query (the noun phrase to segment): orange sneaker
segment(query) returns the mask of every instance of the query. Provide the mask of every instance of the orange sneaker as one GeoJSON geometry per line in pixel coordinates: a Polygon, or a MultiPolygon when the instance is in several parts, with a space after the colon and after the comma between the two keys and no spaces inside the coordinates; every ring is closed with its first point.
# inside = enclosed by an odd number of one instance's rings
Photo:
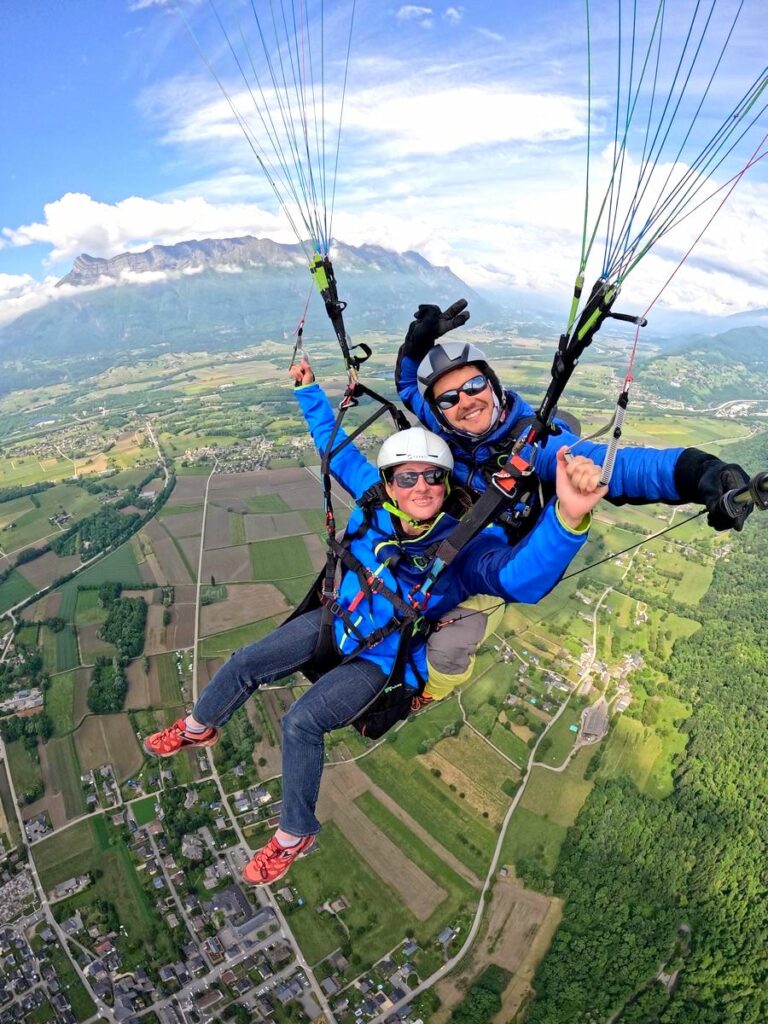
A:
{"type": "Polygon", "coordinates": [[[257,851],[251,860],[245,867],[242,873],[243,880],[252,885],[269,885],[281,879],[288,871],[294,861],[299,857],[310,851],[314,844],[316,836],[311,835],[300,838],[296,845],[289,847],[282,847],[274,835],[264,847],[257,851]]]}
{"type": "Polygon", "coordinates": [[[434,699],[433,697],[425,693],[419,695],[415,695],[411,700],[411,713],[415,713],[419,711],[430,704],[434,699]]]}
{"type": "Polygon", "coordinates": [[[167,728],[145,738],[143,745],[145,751],[152,756],[165,757],[171,756],[183,749],[212,746],[217,740],[220,732],[212,727],[208,727],[205,731],[197,733],[186,732],[184,719],[179,719],[167,728]]]}

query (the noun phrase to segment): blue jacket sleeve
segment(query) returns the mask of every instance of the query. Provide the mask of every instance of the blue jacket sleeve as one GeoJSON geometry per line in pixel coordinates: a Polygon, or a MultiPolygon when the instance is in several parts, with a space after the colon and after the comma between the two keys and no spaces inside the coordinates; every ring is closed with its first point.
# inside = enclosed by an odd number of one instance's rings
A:
{"type": "MultiPolygon", "coordinates": [[[[335,423],[336,417],[326,395],[316,382],[293,390],[305,419],[318,452],[322,455],[327,448],[335,423]]],[[[332,476],[357,500],[365,491],[379,480],[378,470],[369,463],[358,449],[352,443],[347,445],[331,460],[330,469],[332,476]]],[[[347,435],[340,428],[334,441],[334,447],[343,442],[347,435]]]]}
{"type": "MultiPolygon", "coordinates": [[[[683,448],[658,449],[652,448],[619,448],[608,492],[607,498],[618,503],[625,501],[652,502],[656,501],[679,502],[681,498],[675,485],[674,470],[683,448]]],[[[602,467],[607,449],[607,445],[581,441],[574,433],[564,430],[561,434],[551,437],[545,447],[541,448],[537,456],[536,469],[540,479],[554,482],[556,471],[556,452],[563,445],[574,446],[574,454],[586,456],[602,467]]]]}
{"type": "Polygon", "coordinates": [[[418,390],[417,377],[418,365],[416,361],[404,355],[401,348],[398,354],[395,372],[395,381],[399,397],[403,403],[419,420],[426,428],[443,436],[444,430],[442,424],[438,422],[428,404],[423,398],[418,390]]]}
{"type": "Polygon", "coordinates": [[[469,595],[482,593],[495,595],[508,601],[533,604],[540,600],[559,582],[572,560],[587,540],[587,531],[575,533],[563,526],[558,518],[553,500],[547,506],[539,522],[523,544],[513,548],[494,531],[484,531],[468,544],[455,563],[460,578],[469,595]]]}

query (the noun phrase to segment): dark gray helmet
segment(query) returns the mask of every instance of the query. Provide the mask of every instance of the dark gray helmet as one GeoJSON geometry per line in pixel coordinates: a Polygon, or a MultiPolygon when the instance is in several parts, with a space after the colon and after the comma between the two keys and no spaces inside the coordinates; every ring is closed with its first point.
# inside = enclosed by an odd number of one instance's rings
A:
{"type": "Polygon", "coordinates": [[[432,399],[432,387],[445,373],[469,364],[474,365],[487,377],[500,404],[504,404],[504,393],[498,378],[487,362],[484,352],[473,344],[459,341],[446,341],[434,345],[418,366],[417,375],[418,391],[434,410],[432,399]]]}

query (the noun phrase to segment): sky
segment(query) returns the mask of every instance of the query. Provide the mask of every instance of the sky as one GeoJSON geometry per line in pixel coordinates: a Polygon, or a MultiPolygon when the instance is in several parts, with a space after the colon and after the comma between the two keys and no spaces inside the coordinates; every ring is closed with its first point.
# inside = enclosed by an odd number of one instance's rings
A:
{"type": "MultiPolygon", "coordinates": [[[[767,90],[751,108],[752,125],[708,180],[695,160],[753,82],[765,76],[764,42],[768,21],[763,0],[746,0],[724,55],[720,50],[739,0],[677,0],[664,11],[662,58],[643,67],[648,39],[659,38],[658,0],[616,0],[590,0],[591,76],[587,74],[586,0],[550,0],[537,6],[519,0],[405,4],[357,0],[350,37],[351,0],[326,0],[321,53],[316,0],[186,0],[6,0],[2,5],[0,144],[0,325],[67,292],[54,286],[81,253],[102,257],[190,239],[251,234],[288,242],[297,238],[232,110],[249,126],[255,148],[284,199],[286,186],[260,121],[280,118],[266,60],[280,67],[271,18],[293,46],[281,56],[302,66],[312,154],[320,152],[312,128],[325,126],[326,212],[333,194],[332,236],[352,244],[377,243],[400,251],[415,250],[437,265],[448,265],[471,286],[539,293],[559,298],[567,309],[581,253],[589,131],[589,232],[597,215],[613,165],[624,190],[619,215],[605,213],[586,274],[591,281],[603,268],[606,216],[617,233],[647,151],[658,145],[654,172],[640,196],[634,225],[643,224],[654,195],[667,196],[680,180],[700,188],[685,207],[666,206],[679,223],[654,245],[622,287],[633,309],[657,301],[671,308],[719,316],[768,306],[768,158],[749,168],[729,195],[727,184],[748,162],[768,130],[767,90]],[[615,160],[616,106],[624,133],[629,78],[645,83],[638,91],[624,157],[615,160]],[[237,60],[258,73],[262,95],[250,80],[254,101],[237,75],[237,60]],[[337,128],[343,92],[343,120],[334,185],[337,128]],[[663,83],[676,82],[675,98],[665,108],[663,83]],[[675,267],[703,231],[682,268],[675,267]]],[[[298,204],[285,202],[299,233],[306,237],[298,204]]]]}

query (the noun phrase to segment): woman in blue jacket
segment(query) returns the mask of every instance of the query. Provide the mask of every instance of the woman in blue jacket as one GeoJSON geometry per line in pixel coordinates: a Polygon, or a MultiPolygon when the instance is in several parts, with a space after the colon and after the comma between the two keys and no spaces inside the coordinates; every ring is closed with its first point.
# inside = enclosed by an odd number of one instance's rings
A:
{"type": "MultiPolygon", "coordinates": [[[[283,800],[279,830],[245,867],[243,877],[251,884],[270,884],[283,876],[295,858],[309,849],[320,827],[315,812],[324,760],[324,734],[353,722],[383,690],[397,653],[398,635],[393,631],[371,645],[366,642],[393,617],[393,603],[385,596],[388,591],[402,601],[423,581],[432,545],[444,538],[456,524],[456,518],[444,510],[454,461],[445,442],[420,426],[396,433],[383,443],[375,467],[350,443],[331,460],[332,476],[358,500],[382,479],[388,500],[366,512],[356,505],[346,529],[350,552],[377,583],[361,601],[360,578],[354,571],[342,572],[333,630],[338,659],[291,708],[283,719],[283,800]]],[[[599,471],[589,459],[577,458],[567,465],[562,454],[558,466],[558,501],[550,503],[525,548],[511,551],[502,532],[493,526],[476,537],[437,580],[424,616],[435,620],[473,593],[495,594],[506,601],[536,602],[553,587],[586,539],[590,513],[603,491],[596,486],[599,471]]],[[[147,752],[167,757],[185,748],[213,745],[221,728],[258,687],[313,666],[321,620],[319,609],[288,620],[269,635],[234,653],[205,689],[190,715],[144,741],[147,752]]],[[[295,393],[319,452],[326,449],[335,423],[334,412],[306,362],[290,372],[299,386],[295,393]]],[[[426,673],[425,645],[417,633],[412,643],[405,681],[416,687],[419,674],[426,673]]]]}

